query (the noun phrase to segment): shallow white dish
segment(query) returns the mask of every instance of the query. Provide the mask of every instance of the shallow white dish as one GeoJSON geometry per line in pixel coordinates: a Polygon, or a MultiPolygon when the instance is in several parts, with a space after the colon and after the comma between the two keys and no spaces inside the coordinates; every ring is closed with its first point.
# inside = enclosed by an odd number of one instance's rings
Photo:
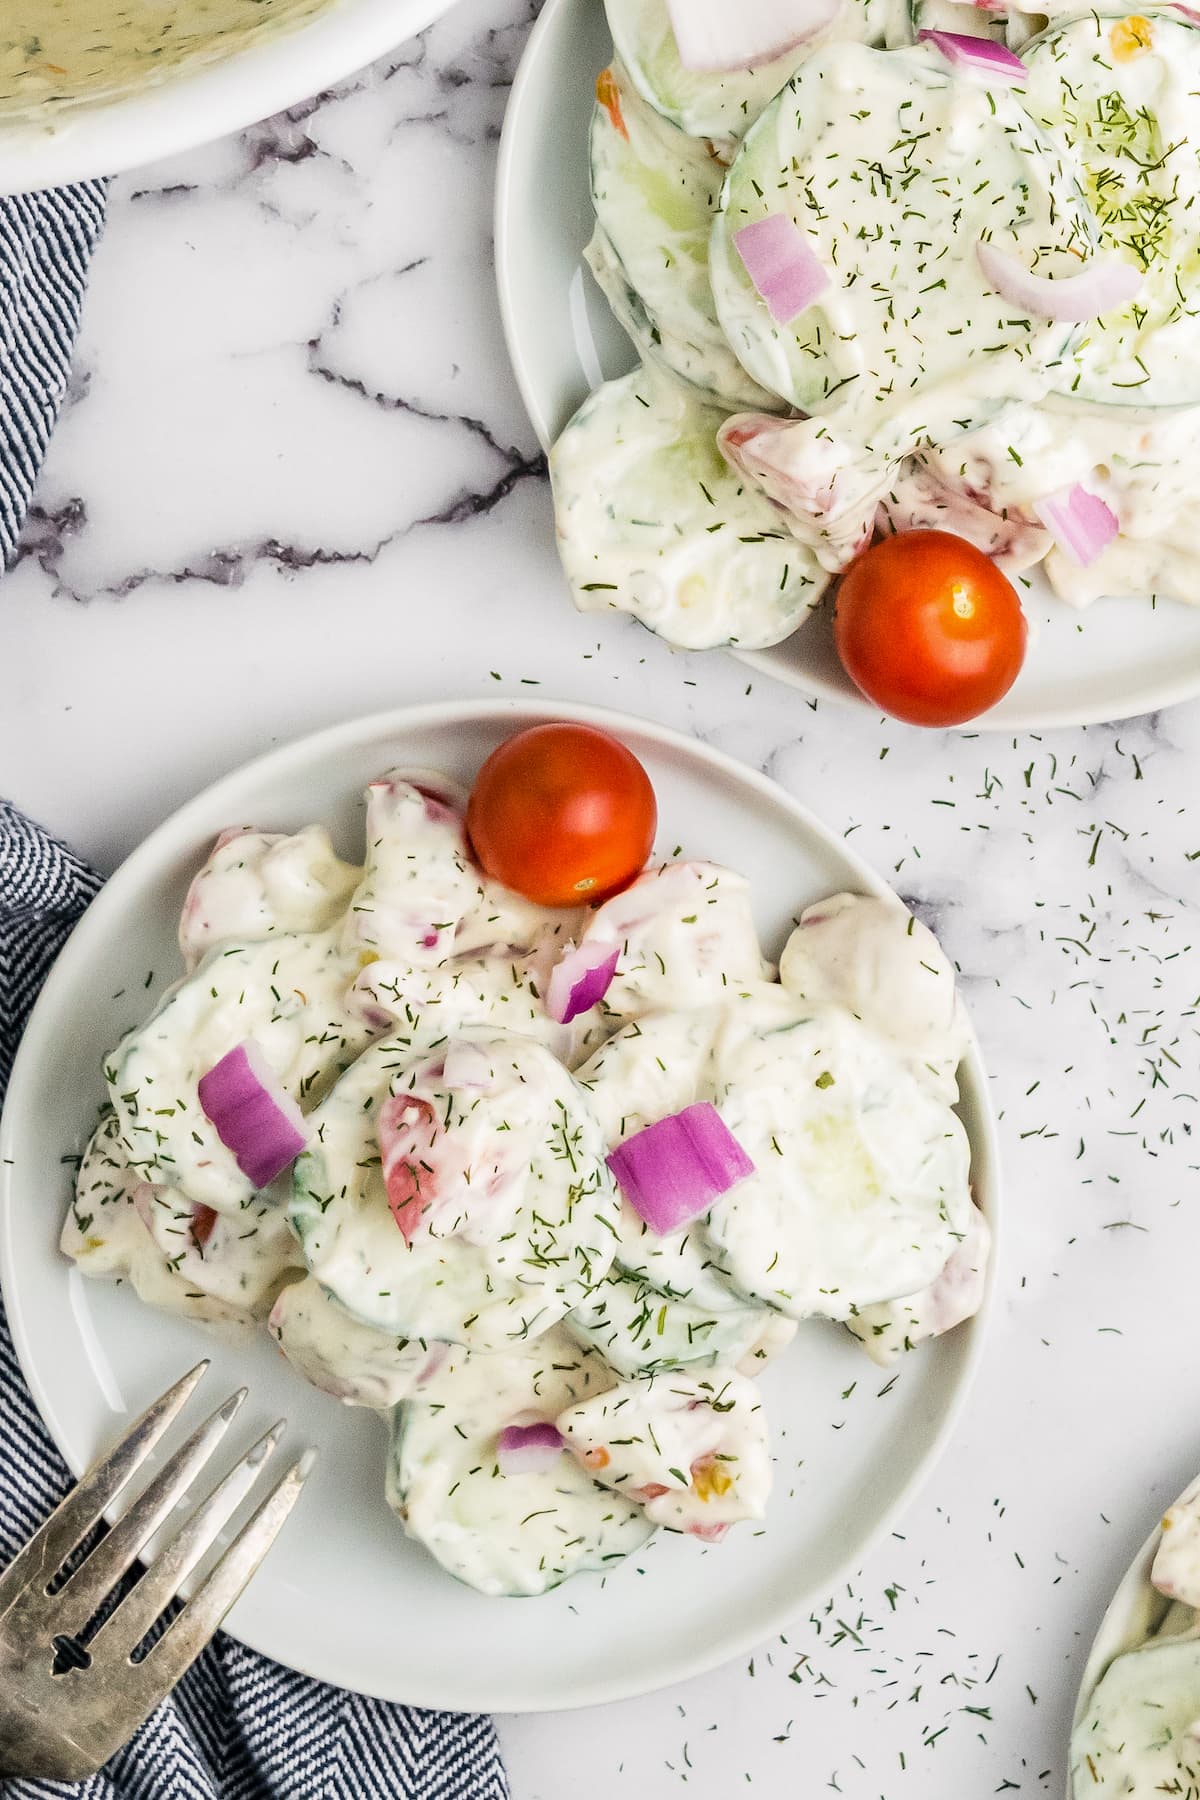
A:
{"type": "MultiPolygon", "coordinates": [[[[548,717],[580,718],[616,732],[644,760],[660,800],[659,850],[726,861],[750,877],[763,944],[776,953],[801,907],[841,887],[882,893],[884,884],[825,828],[765,778],[678,734],[594,709],[503,702],[431,706],[350,723],[276,751],[213,786],[159,827],[110,880],[68,944],[39,1001],[19,1053],[0,1130],[0,1277],[20,1358],[46,1423],[75,1472],[172,1378],[206,1353],[216,1365],[203,1387],[213,1403],[243,1380],[252,1388],[239,1438],[285,1413],[292,1425],[286,1450],[312,1442],[322,1454],[299,1509],[229,1623],[236,1636],[282,1663],[347,1687],[415,1704],[481,1710],[546,1710],[620,1698],[698,1673],[751,1648],[854,1567],[936,1460],[966,1394],[982,1345],[983,1317],[915,1353],[894,1381],[835,1327],[803,1326],[795,1349],[765,1375],[777,1478],[765,1530],[739,1529],[718,1549],[663,1535],[601,1582],[587,1575],[538,1600],[493,1600],[458,1585],[404,1536],[383,1502],[384,1435],[378,1420],[308,1388],[264,1337],[235,1343],[143,1307],[129,1291],[82,1280],[56,1249],[72,1171],[62,1160],[82,1148],[102,1097],[101,1057],[180,968],[173,935],[186,886],[215,832],[234,821],[290,830],[313,818],[330,822],[343,855],[360,850],[365,782],[393,764],[432,766],[469,780],[486,754],[510,732],[548,717]]],[[[995,1228],[999,1198],[995,1137],[983,1067],[974,1047],[963,1069],[963,1116],[972,1142],[974,1190],[995,1228]]]]}
{"type": "MultiPolygon", "coordinates": [[[[1072,1734],[1083,1718],[1098,1683],[1113,1660],[1144,1642],[1158,1627],[1172,1604],[1152,1586],[1150,1578],[1152,1565],[1162,1536],[1160,1512],[1159,1520],[1140,1547],[1121,1580],[1105,1613],[1085,1663],[1071,1723],[1072,1734]]],[[[1071,1778],[1068,1768],[1065,1800],[1073,1800],[1071,1778]]]]}
{"type": "Polygon", "coordinates": [[[454,0],[335,0],[313,20],[230,54],[226,59],[190,66],[151,85],[22,117],[0,115],[0,196],[120,172],[200,145],[259,121],[343,80],[425,28],[448,9],[454,0]]]}
{"type": "MultiPolygon", "coordinates": [[[[594,385],[629,371],[636,359],[634,350],[612,316],[581,255],[594,225],[588,167],[588,132],[596,76],[612,57],[602,0],[546,0],[514,83],[503,129],[496,190],[496,267],[503,324],[519,390],[543,446],[548,447],[594,385]]],[[[1200,610],[1169,602],[1153,606],[1144,598],[1102,601],[1081,614],[1055,599],[1037,572],[1020,589],[1032,635],[1022,676],[1000,704],[965,729],[1041,729],[1125,718],[1200,694],[1200,610]]],[[[869,706],[843,672],[832,641],[831,609],[825,604],[792,639],[768,650],[735,653],[743,663],[801,690],[840,702],[869,706]]]]}

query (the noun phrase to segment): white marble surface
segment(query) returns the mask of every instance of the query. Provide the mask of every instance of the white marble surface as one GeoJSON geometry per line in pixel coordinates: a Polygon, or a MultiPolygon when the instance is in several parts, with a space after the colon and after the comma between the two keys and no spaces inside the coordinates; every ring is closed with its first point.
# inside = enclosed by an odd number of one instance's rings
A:
{"type": "Polygon", "coordinates": [[[999,1305],[983,1377],[953,1446],[920,1499],[844,1590],[801,1614],[786,1640],[689,1686],[592,1713],[501,1721],[517,1800],[599,1800],[620,1785],[640,1800],[675,1794],[971,1800],[997,1792],[1061,1795],[1065,1728],[1084,1651],[1117,1576],[1156,1513],[1200,1464],[1200,1367],[1191,1326],[1200,1244],[1197,1118],[1200,897],[1199,706],[1113,727],[1018,738],[927,735],[801,699],[720,658],[675,657],[635,627],[576,618],[555,565],[547,491],[505,362],[490,276],[490,185],[506,87],[534,9],[528,0],[467,0],[449,20],[350,87],[234,140],[118,183],[90,298],[71,403],[52,449],[26,558],[0,590],[0,787],[109,868],[165,813],[210,778],[271,743],[358,711],[419,699],[521,692],[603,702],[679,725],[768,771],[834,823],[934,922],[958,963],[992,1070],[1007,1159],[1008,1204],[999,1305]]]}

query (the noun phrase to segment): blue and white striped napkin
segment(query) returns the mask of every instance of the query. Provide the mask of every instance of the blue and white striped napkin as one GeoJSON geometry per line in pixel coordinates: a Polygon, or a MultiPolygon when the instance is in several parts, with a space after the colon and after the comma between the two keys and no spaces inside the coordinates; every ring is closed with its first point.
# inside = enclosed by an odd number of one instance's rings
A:
{"type": "MultiPolygon", "coordinates": [[[[287,1670],[219,1635],[175,1691],[101,1774],[81,1784],[0,1778],[0,1794],[15,1800],[74,1794],[88,1800],[507,1800],[508,1787],[489,1718],[424,1711],[344,1693],[287,1670]]],[[[0,203],[0,568],[11,561],[36,475],[65,390],[89,257],[103,219],[103,185],[94,184],[0,203]]],[[[57,953],[101,882],[94,871],[0,798],[0,1103],[26,1017],[57,953]]],[[[70,1485],[70,1475],[45,1431],[22,1377],[0,1303],[0,1568],[37,1528],[70,1485]]]]}
{"type": "Polygon", "coordinates": [[[12,562],[34,484],[66,391],[72,348],[78,326],[90,258],[104,222],[105,183],[96,181],[0,201],[0,574],[12,562]]]}

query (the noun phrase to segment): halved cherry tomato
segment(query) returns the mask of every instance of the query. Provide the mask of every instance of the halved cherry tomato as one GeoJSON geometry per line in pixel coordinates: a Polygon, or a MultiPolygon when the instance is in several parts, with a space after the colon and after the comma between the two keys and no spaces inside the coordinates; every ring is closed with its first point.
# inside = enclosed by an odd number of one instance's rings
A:
{"type": "Polygon", "coordinates": [[[986,555],[964,539],[939,530],[912,530],[884,539],[861,553],[843,575],[836,596],[834,623],[836,645],[846,671],[863,693],[884,711],[909,723],[934,727],[965,723],[998,702],[1014,683],[1024,659],[1028,627],[1012,584],[986,555]]]}
{"type": "Polygon", "coordinates": [[[595,728],[562,722],[533,727],[513,736],[492,753],[479,772],[468,804],[467,829],[475,854],[486,872],[505,886],[542,905],[567,907],[603,900],[627,886],[643,868],[651,849],[658,816],[650,779],[636,757],[620,742],[595,728]]]}
{"type": "Polygon", "coordinates": [[[192,1212],[191,1227],[193,1239],[197,1247],[202,1250],[210,1237],[218,1216],[215,1210],[203,1203],[195,1203],[192,1212]]]}

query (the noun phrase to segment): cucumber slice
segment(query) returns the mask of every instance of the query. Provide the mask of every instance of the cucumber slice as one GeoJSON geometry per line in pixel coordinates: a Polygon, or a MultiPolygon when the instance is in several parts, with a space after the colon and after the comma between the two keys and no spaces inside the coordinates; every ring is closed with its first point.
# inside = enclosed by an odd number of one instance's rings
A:
{"type": "Polygon", "coordinates": [[[283,1288],[270,1312],[267,1328],[285,1357],[309,1383],[346,1404],[386,1411],[424,1386],[446,1359],[466,1357],[465,1350],[451,1351],[448,1346],[382,1334],[358,1322],[310,1275],[283,1288]]]}
{"type": "Polygon", "coordinates": [[[1072,324],[1023,318],[985,283],[975,246],[985,236],[1045,274],[1074,272],[1096,242],[1096,225],[1066,150],[1033,124],[1014,91],[958,75],[933,51],[922,46],[886,53],[843,43],[817,51],[749,133],[730,171],[711,242],[711,274],[718,315],[736,353],[755,379],[803,411],[829,418],[881,456],[897,457],[927,439],[944,440],[1018,398],[1040,398],[1079,332],[1072,324]],[[830,287],[786,325],[775,322],[734,247],[735,234],[749,223],[780,212],[793,221],[829,275],[830,287]]]}
{"type": "Polygon", "coordinates": [[[1069,364],[1057,373],[1055,388],[1082,400],[1161,406],[1200,402],[1200,29],[1183,19],[1156,11],[1147,16],[1108,11],[1077,16],[1042,33],[1023,52],[1029,72],[1024,104],[1037,121],[1064,136],[1082,169],[1084,184],[1099,220],[1101,245],[1145,272],[1142,291],[1132,303],[1088,324],[1069,364]]]}
{"type": "Polygon", "coordinates": [[[1003,42],[1005,14],[991,12],[962,0],[910,0],[908,9],[913,42],[917,41],[920,31],[933,29],[949,31],[962,35],[993,38],[1003,42]]]}
{"type": "Polygon", "coordinates": [[[350,1008],[346,998],[359,965],[357,952],[339,925],[325,932],[289,934],[215,946],[193,972],[167,992],[147,1021],[130,1032],[107,1060],[104,1073],[131,1164],[145,1181],[180,1190],[190,1200],[236,1215],[255,1191],[200,1106],[198,1080],[238,1044],[254,1038],[285,1091],[304,1107],[322,1095],[369,1042],[372,1030],[350,1008]]]}
{"type": "Polygon", "coordinates": [[[564,1325],[575,1339],[598,1350],[612,1368],[627,1378],[690,1366],[738,1363],[762,1337],[772,1317],[769,1309],[739,1303],[730,1292],[720,1306],[706,1307],[688,1295],[668,1294],[617,1264],[581,1305],[565,1317],[564,1325]]]}
{"type": "Polygon", "coordinates": [[[496,1456],[498,1434],[510,1423],[554,1419],[567,1408],[613,1385],[601,1359],[582,1349],[563,1332],[555,1329],[525,1348],[490,1356],[471,1355],[453,1374],[439,1378],[436,1402],[407,1401],[395,1412],[386,1483],[387,1500],[405,1527],[452,1576],[490,1596],[542,1594],[580,1571],[608,1569],[646,1541],[654,1528],[640,1507],[599,1486],[566,1449],[548,1469],[516,1475],[500,1474],[496,1456]]]}
{"type": "Polygon", "coordinates": [[[494,1350],[549,1328],[582,1299],[612,1264],[620,1203],[604,1160],[607,1146],[587,1097],[549,1051],[531,1039],[494,1032],[471,1040],[491,1062],[494,1082],[485,1093],[450,1092],[441,1077],[447,1046],[420,1058],[400,1039],[385,1039],[359,1058],[312,1117],[311,1148],[296,1161],[291,1218],[309,1269],[354,1317],[382,1332],[494,1350]],[[408,1243],[389,1208],[381,1164],[378,1116],[392,1094],[410,1095],[429,1106],[437,1131],[420,1161],[431,1209],[408,1243]]]}
{"type": "Polygon", "coordinates": [[[844,39],[880,44],[895,41],[897,21],[904,17],[904,0],[845,0],[835,20],[814,38],[757,69],[713,73],[688,70],[681,64],[665,0],[605,0],[606,14],[616,50],[642,96],[654,110],[692,136],[721,140],[739,139],[812,51],[815,43],[844,39]]]}
{"type": "Polygon", "coordinates": [[[714,1259],[740,1291],[797,1319],[813,1316],[844,1320],[856,1308],[919,1291],[937,1278],[970,1221],[969,1146],[961,1123],[945,1102],[913,1076],[883,1040],[838,1006],[811,1008],[792,1001],[791,1017],[772,1021],[729,1011],[727,1029],[714,1045],[713,1093],[725,1122],[754,1164],[754,1173],[735,1184],[708,1213],[704,1228],[714,1259]]]}
{"type": "Polygon", "coordinates": [[[141,1300],[152,1307],[208,1322],[253,1324],[269,1311],[276,1292],[299,1261],[298,1249],[288,1228],[286,1212],[278,1203],[254,1198],[234,1216],[219,1215],[202,1247],[191,1230],[191,1206],[177,1191],[148,1185],[130,1165],[114,1114],[104,1116],[84,1153],[60,1239],[61,1249],[89,1279],[128,1280],[141,1300]]]}
{"type": "Polygon", "coordinates": [[[1169,1639],[1150,1642],[1118,1656],[1107,1668],[1072,1736],[1070,1757],[1073,1791],[1078,1800],[1124,1795],[1127,1800],[1152,1800],[1156,1797],[1200,1792],[1200,1743],[1191,1729],[1200,1713],[1200,1643],[1193,1638],[1180,1642],[1169,1639]]]}
{"type": "Polygon", "coordinates": [[[624,611],[679,648],[766,647],[791,635],[818,602],[829,579],[812,554],[786,531],[776,508],[730,469],[716,447],[716,432],[727,415],[660,371],[644,367],[595,391],[567,426],[549,456],[559,548],[576,606],[582,611],[624,611]]]}
{"type": "Polygon", "coordinates": [[[595,108],[590,136],[591,182],[598,229],[585,254],[616,316],[645,359],[656,360],[729,409],[770,407],[772,400],[741,368],[717,321],[708,272],[708,241],[726,171],[708,145],[665,121],[640,99],[619,64],[609,71],[610,98],[595,108]]]}

